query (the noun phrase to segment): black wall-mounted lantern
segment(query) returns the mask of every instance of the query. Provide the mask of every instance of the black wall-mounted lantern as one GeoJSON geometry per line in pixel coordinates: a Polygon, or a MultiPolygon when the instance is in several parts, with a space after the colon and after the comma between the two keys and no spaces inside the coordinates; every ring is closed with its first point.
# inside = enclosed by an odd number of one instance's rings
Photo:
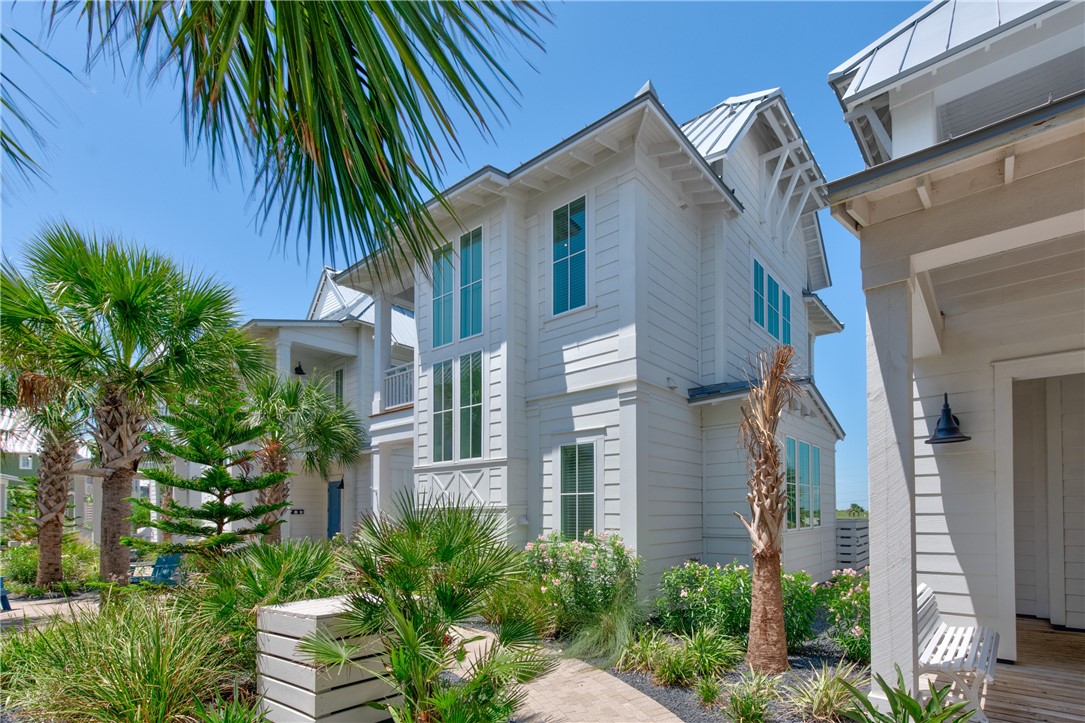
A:
{"type": "Polygon", "coordinates": [[[972,438],[961,433],[958,417],[954,416],[948,403],[948,393],[945,393],[941,415],[934,433],[924,442],[928,444],[942,444],[968,441],[972,438]]]}
{"type": "Polygon", "coordinates": [[[306,372],[304,371],[299,360],[294,370],[294,374],[298,376],[305,376],[306,372]]]}

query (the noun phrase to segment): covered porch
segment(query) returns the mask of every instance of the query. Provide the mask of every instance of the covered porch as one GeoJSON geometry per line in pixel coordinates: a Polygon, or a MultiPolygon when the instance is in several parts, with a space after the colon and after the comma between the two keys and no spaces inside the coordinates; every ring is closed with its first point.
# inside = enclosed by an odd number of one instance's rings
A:
{"type": "Polygon", "coordinates": [[[986,707],[992,720],[1081,720],[1081,690],[1085,635],[1061,629],[1085,629],[1085,268],[1085,118],[1080,97],[1072,97],[911,155],[902,156],[830,186],[834,216],[859,236],[867,317],[867,373],[873,670],[889,680],[898,664],[912,688],[917,688],[921,653],[915,596],[917,583],[934,589],[945,621],[954,626],[989,626],[999,632],[998,660],[986,707]],[[964,437],[955,443],[929,444],[946,396],[964,437]]]}

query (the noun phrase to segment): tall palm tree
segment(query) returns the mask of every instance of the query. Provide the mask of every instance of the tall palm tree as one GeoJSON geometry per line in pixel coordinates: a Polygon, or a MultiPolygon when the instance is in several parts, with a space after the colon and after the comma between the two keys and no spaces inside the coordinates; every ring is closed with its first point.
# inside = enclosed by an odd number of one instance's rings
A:
{"type": "Polygon", "coordinates": [[[751,669],[764,674],[778,674],[788,669],[787,651],[781,581],[782,537],[788,502],[777,431],[781,414],[801,391],[792,372],[794,349],[788,344],[758,354],[755,363],[756,379],[742,408],[741,435],[746,448],[749,476],[747,498],[752,516],[749,521],[735,511],[751,537],[753,562],[752,605],[748,645],[747,662],[751,669]]]}
{"type": "Polygon", "coordinates": [[[185,389],[232,383],[240,376],[252,376],[265,367],[261,347],[239,330],[235,296],[229,287],[180,267],[167,257],[111,238],[88,237],[66,224],[49,225],[24,248],[25,273],[6,261],[0,274],[0,328],[6,345],[24,358],[38,360],[66,383],[86,390],[90,405],[91,434],[98,447],[101,466],[89,472],[103,478],[101,506],[101,572],[103,579],[124,584],[128,579],[128,555],[119,538],[127,533],[132,480],[146,451],[144,436],[159,404],[170,395],[185,389]]]}
{"type": "MultiPolygon", "coordinates": [[[[508,48],[541,44],[535,30],[548,12],[536,2],[416,2],[252,0],[241,2],[131,0],[114,2],[59,0],[51,4],[50,26],[70,16],[87,29],[89,65],[107,57],[152,79],[162,76],[179,80],[185,139],[192,147],[207,146],[213,168],[231,159],[253,171],[253,192],[263,221],[275,220],[283,237],[315,239],[334,266],[337,252],[348,262],[385,249],[397,271],[408,257],[427,258],[440,239],[423,202],[439,195],[438,177],[445,167],[444,149],[458,156],[457,123],[469,122],[485,135],[516,87],[499,60],[508,48]]],[[[5,143],[2,149],[12,163],[35,168],[25,146],[5,143]]],[[[7,108],[16,122],[30,117],[31,102],[7,108]]]]}
{"type": "MultiPolygon", "coordinates": [[[[63,581],[62,551],[65,517],[70,491],[70,480],[87,419],[86,408],[77,394],[61,381],[38,372],[24,370],[17,376],[11,372],[12,359],[4,358],[4,381],[0,385],[0,405],[18,414],[17,429],[30,433],[39,440],[40,467],[37,477],[34,522],[37,528],[38,562],[35,585],[45,589],[63,581]]],[[[2,355],[9,358],[6,347],[2,355]]]]}
{"type": "MultiPolygon", "coordinates": [[[[326,479],[336,464],[347,465],[354,463],[368,439],[357,414],[333,396],[326,378],[314,375],[307,383],[296,378],[285,379],[270,371],[248,384],[249,402],[253,412],[253,423],[265,431],[256,441],[257,457],[264,473],[288,473],[292,460],[300,459],[303,469],[326,479]]],[[[289,482],[283,482],[258,492],[258,504],[277,505],[289,501],[289,482]]],[[[275,525],[264,539],[270,542],[279,542],[281,535],[280,525],[275,525]]],[[[275,523],[284,512],[278,509],[268,514],[263,521],[275,523]]]]}

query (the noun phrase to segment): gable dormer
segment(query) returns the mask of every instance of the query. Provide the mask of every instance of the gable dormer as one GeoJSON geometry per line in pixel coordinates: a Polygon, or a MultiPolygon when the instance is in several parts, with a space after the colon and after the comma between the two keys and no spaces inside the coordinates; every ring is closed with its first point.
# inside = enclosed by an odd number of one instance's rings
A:
{"type": "Polygon", "coordinates": [[[756,166],[754,187],[746,190],[756,196],[748,205],[756,210],[768,236],[779,243],[781,247],[797,238],[807,257],[806,291],[815,291],[828,287],[831,283],[817,211],[826,206],[825,179],[787,105],[782,90],[776,88],[746,95],[732,97],[683,125],[682,129],[728,187],[741,182],[748,187],[751,181],[748,167],[738,168],[738,149],[749,145],[756,166]]]}

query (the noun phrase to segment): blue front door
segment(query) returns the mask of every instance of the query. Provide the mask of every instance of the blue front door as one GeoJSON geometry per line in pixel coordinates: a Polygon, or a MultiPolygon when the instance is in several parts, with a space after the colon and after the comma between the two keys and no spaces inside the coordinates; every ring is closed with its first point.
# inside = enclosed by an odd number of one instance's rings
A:
{"type": "Polygon", "coordinates": [[[327,536],[329,539],[341,531],[341,501],[343,480],[328,482],[328,497],[327,536]]]}

